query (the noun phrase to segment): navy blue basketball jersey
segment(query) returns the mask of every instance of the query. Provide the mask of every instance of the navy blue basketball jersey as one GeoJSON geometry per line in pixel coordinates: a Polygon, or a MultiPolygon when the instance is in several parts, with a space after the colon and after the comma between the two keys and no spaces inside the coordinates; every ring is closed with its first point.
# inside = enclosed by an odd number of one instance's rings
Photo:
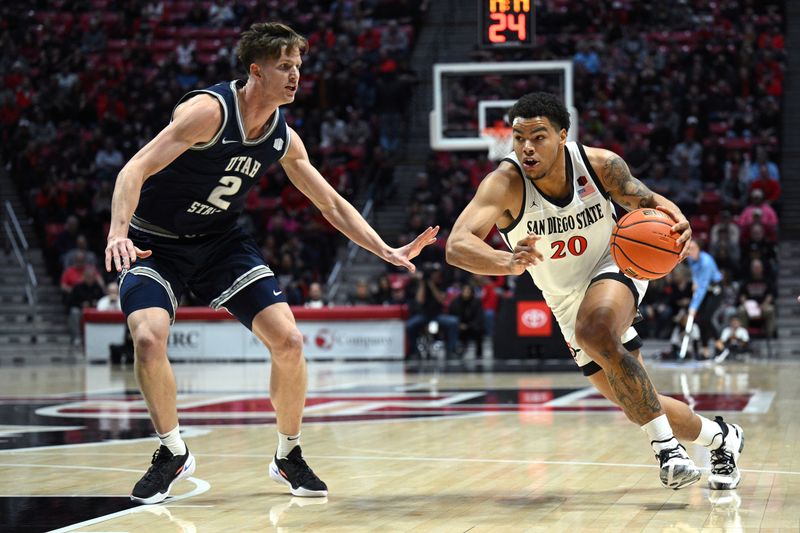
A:
{"type": "Polygon", "coordinates": [[[146,180],[142,189],[139,203],[130,225],[142,231],[166,237],[223,233],[232,227],[243,210],[248,192],[270,165],[278,161],[286,154],[291,140],[290,133],[279,107],[270,119],[263,134],[257,139],[247,140],[236,89],[244,85],[241,79],[217,84],[206,89],[192,91],[183,96],[178,104],[200,94],[208,94],[218,99],[222,112],[222,124],[210,142],[193,146],[160,171],[146,180]]]}

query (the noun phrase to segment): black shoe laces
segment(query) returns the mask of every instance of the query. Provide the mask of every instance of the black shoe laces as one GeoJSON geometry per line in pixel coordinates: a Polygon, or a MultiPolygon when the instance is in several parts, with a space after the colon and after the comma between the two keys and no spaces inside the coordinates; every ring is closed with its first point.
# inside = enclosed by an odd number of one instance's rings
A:
{"type": "Polygon", "coordinates": [[[317,477],[299,453],[297,456],[287,459],[294,467],[297,477],[297,481],[301,487],[307,483],[305,482],[316,481],[317,477]]]}
{"type": "Polygon", "coordinates": [[[714,474],[729,475],[733,472],[735,465],[733,454],[725,449],[724,444],[717,449],[710,452],[711,453],[712,471],[714,474]]]}
{"type": "Polygon", "coordinates": [[[165,480],[166,474],[160,466],[168,462],[170,458],[167,453],[160,453],[161,449],[159,447],[153,454],[151,462],[151,466],[147,471],[143,477],[143,481],[157,484],[161,483],[165,480]]]}
{"type": "Polygon", "coordinates": [[[660,463],[662,466],[672,458],[685,458],[683,453],[680,451],[684,448],[680,445],[676,446],[677,447],[663,449],[659,452],[658,456],[660,463]]]}

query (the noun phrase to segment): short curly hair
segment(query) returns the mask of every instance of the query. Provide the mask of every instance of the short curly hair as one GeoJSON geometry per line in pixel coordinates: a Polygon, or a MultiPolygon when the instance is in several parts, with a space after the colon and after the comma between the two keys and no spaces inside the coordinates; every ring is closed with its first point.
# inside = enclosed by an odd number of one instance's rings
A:
{"type": "Polygon", "coordinates": [[[527,94],[522,97],[509,109],[508,116],[509,123],[513,125],[514,119],[518,117],[522,118],[547,117],[557,130],[564,129],[568,131],[570,126],[570,118],[568,110],[562,101],[553,94],[544,92],[536,92],[527,94]]]}
{"type": "Polygon", "coordinates": [[[288,50],[297,49],[302,54],[306,52],[308,45],[307,40],[287,25],[275,22],[260,22],[252,24],[250,28],[243,32],[237,46],[237,54],[246,72],[249,72],[250,65],[259,60],[280,58],[284,45],[288,50]]]}

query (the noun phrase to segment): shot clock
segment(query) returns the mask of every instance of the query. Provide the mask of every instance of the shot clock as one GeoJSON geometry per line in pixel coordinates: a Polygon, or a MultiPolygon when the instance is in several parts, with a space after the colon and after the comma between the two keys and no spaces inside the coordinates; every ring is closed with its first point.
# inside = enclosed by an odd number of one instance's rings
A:
{"type": "Polygon", "coordinates": [[[534,44],[534,0],[478,0],[480,25],[479,29],[480,35],[479,41],[484,48],[530,46],[534,44]]]}

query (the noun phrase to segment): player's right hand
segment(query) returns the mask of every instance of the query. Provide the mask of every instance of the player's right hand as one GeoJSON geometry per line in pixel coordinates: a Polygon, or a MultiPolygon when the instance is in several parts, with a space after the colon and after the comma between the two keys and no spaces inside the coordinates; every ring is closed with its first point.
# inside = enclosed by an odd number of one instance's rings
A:
{"type": "Polygon", "coordinates": [[[153,254],[151,250],[142,250],[135,246],[129,238],[125,237],[109,237],[105,251],[105,267],[107,272],[112,272],[112,260],[117,272],[121,272],[123,268],[127,270],[130,268],[131,263],[135,262],[138,258],[146,258],[153,254]]]}
{"type": "Polygon", "coordinates": [[[511,258],[511,272],[516,275],[522,274],[528,267],[536,265],[544,260],[543,256],[535,247],[536,242],[542,238],[534,233],[528,233],[525,237],[518,241],[513,250],[511,258]]]}

